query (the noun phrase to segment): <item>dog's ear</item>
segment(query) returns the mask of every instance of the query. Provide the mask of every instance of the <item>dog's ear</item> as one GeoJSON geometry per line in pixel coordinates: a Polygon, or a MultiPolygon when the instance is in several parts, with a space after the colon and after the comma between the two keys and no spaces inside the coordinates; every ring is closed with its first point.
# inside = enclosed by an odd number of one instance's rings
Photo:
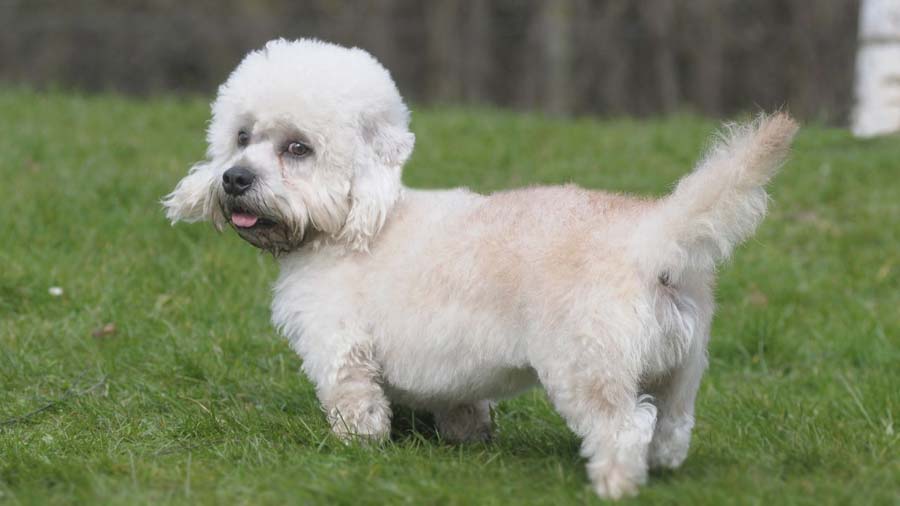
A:
{"type": "Polygon", "coordinates": [[[166,210],[166,216],[173,224],[179,221],[194,222],[212,218],[212,193],[214,175],[210,164],[203,162],[195,165],[190,169],[189,174],[180,181],[172,192],[165,196],[161,202],[166,210]]]}
{"type": "Polygon", "coordinates": [[[404,112],[404,120],[399,124],[395,124],[380,116],[364,120],[362,127],[363,140],[367,142],[380,164],[389,167],[401,168],[412,153],[415,141],[415,136],[408,129],[406,125],[408,121],[405,117],[408,113],[404,112]]]}
{"type": "Polygon", "coordinates": [[[350,193],[351,207],[339,237],[347,241],[352,249],[363,251],[367,250],[369,242],[380,230],[384,224],[388,214],[400,196],[402,186],[401,181],[402,167],[412,153],[415,137],[406,127],[406,113],[404,109],[402,121],[388,121],[384,114],[362,120],[360,133],[363,144],[351,183],[350,193]]]}

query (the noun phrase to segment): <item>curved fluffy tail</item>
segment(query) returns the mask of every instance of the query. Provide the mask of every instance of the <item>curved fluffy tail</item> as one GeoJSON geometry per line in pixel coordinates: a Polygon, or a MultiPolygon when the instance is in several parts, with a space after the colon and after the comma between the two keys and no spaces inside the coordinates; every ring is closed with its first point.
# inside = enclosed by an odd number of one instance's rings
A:
{"type": "Polygon", "coordinates": [[[638,224],[634,238],[635,252],[642,268],[666,281],[677,282],[685,270],[713,271],[717,263],[728,258],[733,248],[751,235],[765,215],[767,200],[764,186],[775,174],[787,157],[792,139],[798,128],[797,123],[784,112],[768,116],[762,115],[749,124],[727,126],[718,139],[693,172],[681,179],[674,191],[660,201],[658,206],[638,224]]]}

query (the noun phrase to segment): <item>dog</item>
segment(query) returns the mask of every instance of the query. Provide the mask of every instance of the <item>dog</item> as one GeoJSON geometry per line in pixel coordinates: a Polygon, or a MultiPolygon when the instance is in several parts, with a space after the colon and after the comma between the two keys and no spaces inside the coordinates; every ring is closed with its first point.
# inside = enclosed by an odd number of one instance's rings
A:
{"type": "Polygon", "coordinates": [[[400,171],[414,148],[408,109],[388,71],[366,51],[315,40],[276,40],[247,55],[218,90],[208,131],[207,160],[194,165],[162,203],[171,222],[209,220],[219,229],[229,226],[254,247],[271,252],[281,265],[272,303],[272,321],[300,356],[335,435],[377,441],[389,436],[393,403],[433,412],[440,437],[452,441],[486,441],[491,435],[491,404],[540,384],[569,427],[580,437],[590,479],[597,494],[610,499],[635,494],[651,468],[676,468],[687,458],[698,387],[707,364],[706,351],[714,308],[713,285],[716,268],[762,221],[768,204],[764,186],[785,161],[797,125],[785,112],[762,116],[747,124],[727,127],[696,167],[666,197],[651,199],[583,189],[573,185],[525,188],[482,195],[464,188],[428,192],[403,187],[400,171]]]}

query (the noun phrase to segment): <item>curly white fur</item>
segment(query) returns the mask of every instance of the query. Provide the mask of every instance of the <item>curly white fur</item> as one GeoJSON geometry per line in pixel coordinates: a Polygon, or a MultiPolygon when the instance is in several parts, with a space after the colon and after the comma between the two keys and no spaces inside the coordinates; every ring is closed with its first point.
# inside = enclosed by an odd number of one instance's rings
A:
{"type": "Polygon", "coordinates": [[[413,147],[408,111],[387,71],[366,52],[312,40],[276,41],[248,55],[219,90],[209,131],[208,161],[195,166],[163,202],[172,221],[208,219],[220,226],[231,224],[246,240],[277,255],[282,270],[274,290],[273,321],[298,353],[337,435],[382,438],[389,434],[392,402],[434,411],[442,434],[452,440],[484,440],[490,435],[490,403],[540,383],[574,432],[581,436],[590,477],[599,495],[613,498],[632,493],[646,479],[648,466],[677,467],[686,457],[713,309],[714,266],[750,235],[765,213],[764,185],[784,160],[797,125],[782,113],[727,131],[696,170],[681,181],[672,195],[656,201],[570,187],[531,187],[484,196],[465,189],[426,191],[405,189],[400,172],[413,147]],[[249,168],[257,178],[246,195],[227,195],[222,188],[222,173],[233,165],[249,168]],[[233,218],[237,212],[265,218],[269,226],[237,227],[233,218]],[[296,139],[308,144],[313,153],[300,158],[286,153],[285,144],[296,139]],[[250,136],[246,147],[235,140],[242,129],[250,136]]]}

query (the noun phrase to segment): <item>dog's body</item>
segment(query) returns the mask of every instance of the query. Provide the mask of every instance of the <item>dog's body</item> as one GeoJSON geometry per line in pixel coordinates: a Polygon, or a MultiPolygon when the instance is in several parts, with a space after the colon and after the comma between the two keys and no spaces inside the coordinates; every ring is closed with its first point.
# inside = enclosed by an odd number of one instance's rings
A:
{"type": "Polygon", "coordinates": [[[421,191],[402,188],[399,171],[412,149],[406,109],[387,73],[366,53],[311,41],[275,42],[247,57],[220,91],[210,132],[210,161],[196,167],[165,201],[171,219],[229,221],[247,241],[276,253],[282,266],[273,304],[273,321],[296,349],[337,434],[384,438],[390,431],[391,402],[434,411],[441,434],[452,440],[481,440],[490,435],[490,403],[540,383],[571,428],[581,436],[589,473],[600,496],[616,497],[633,492],[645,479],[648,466],[677,467],[685,458],[689,444],[695,395],[706,363],[706,348],[713,311],[712,287],[716,262],[726,259],[733,247],[750,235],[765,213],[766,196],[763,187],[783,161],[797,126],[784,114],[732,129],[669,197],[652,200],[566,187],[536,187],[482,196],[466,190],[421,191]],[[292,59],[312,62],[308,74],[283,72],[292,59]],[[352,76],[358,69],[368,80],[350,85],[329,76],[352,76]],[[237,165],[252,172],[246,187],[235,177],[237,165]],[[226,144],[239,130],[246,142],[236,147],[226,144]],[[276,77],[259,85],[260,74],[269,68],[276,77]],[[285,137],[304,139],[283,149],[285,137]]]}

